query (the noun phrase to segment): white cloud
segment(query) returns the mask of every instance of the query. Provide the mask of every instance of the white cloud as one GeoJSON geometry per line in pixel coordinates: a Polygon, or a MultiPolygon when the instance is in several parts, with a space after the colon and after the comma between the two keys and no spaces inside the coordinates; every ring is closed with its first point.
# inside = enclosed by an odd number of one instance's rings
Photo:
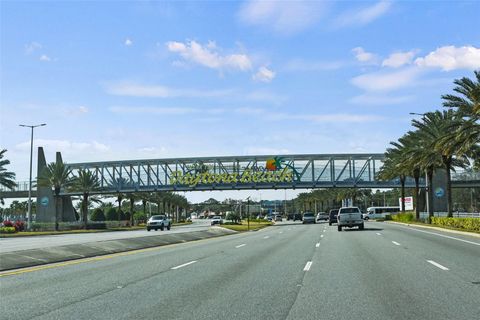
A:
{"type": "Polygon", "coordinates": [[[114,106],[109,108],[109,111],[114,113],[121,114],[138,114],[161,115],[180,115],[199,114],[218,115],[222,114],[226,112],[226,110],[222,108],[200,108],[178,107],[154,107],[122,106],[114,106]]]}
{"type": "Polygon", "coordinates": [[[218,49],[215,43],[211,41],[204,46],[203,46],[195,41],[188,41],[184,43],[180,42],[172,41],[166,43],[167,49],[171,52],[177,53],[187,62],[198,64],[212,69],[223,70],[225,69],[230,70],[235,70],[246,71],[251,70],[252,66],[251,59],[245,54],[236,53],[234,54],[221,55],[218,51],[218,49]]]}
{"type": "Polygon", "coordinates": [[[426,56],[415,59],[415,64],[421,67],[433,67],[440,68],[444,71],[449,71],[457,69],[475,69],[480,67],[480,49],[472,46],[454,47],[456,46],[445,46],[437,49],[426,56]]]}
{"type": "Polygon", "coordinates": [[[417,68],[412,67],[393,72],[377,72],[364,74],[353,78],[350,82],[356,86],[367,91],[389,91],[414,84],[415,80],[419,75],[421,71],[417,68]]]}
{"type": "Polygon", "coordinates": [[[381,1],[373,5],[357,10],[351,10],[344,13],[337,18],[334,24],[338,27],[354,26],[365,25],[371,22],[380,17],[388,12],[391,7],[391,1],[381,1]]]}
{"type": "Polygon", "coordinates": [[[36,42],[32,42],[26,45],[25,46],[25,53],[28,54],[32,54],[33,52],[42,48],[42,45],[40,43],[36,42]]]}
{"type": "Polygon", "coordinates": [[[129,46],[133,45],[133,41],[129,38],[126,38],[125,42],[124,43],[125,46],[129,46]]]}
{"type": "Polygon", "coordinates": [[[67,108],[65,111],[68,115],[73,116],[77,115],[81,115],[85,114],[89,112],[89,108],[85,106],[77,106],[79,107],[75,107],[67,108]]]}
{"type": "Polygon", "coordinates": [[[251,147],[246,147],[244,150],[244,154],[249,155],[281,155],[288,154],[290,153],[289,149],[283,148],[260,147],[257,146],[249,146],[251,147]]]}
{"type": "Polygon", "coordinates": [[[243,5],[239,13],[239,18],[243,23],[251,25],[259,25],[283,34],[290,34],[298,32],[308,28],[315,24],[323,15],[328,4],[324,2],[314,1],[272,1],[250,0],[243,5]]]}
{"type": "Polygon", "coordinates": [[[252,76],[253,80],[257,81],[266,82],[270,82],[275,78],[276,74],[276,73],[266,67],[260,67],[258,70],[258,72],[252,76]]]}
{"type": "Polygon", "coordinates": [[[362,63],[367,64],[377,64],[378,60],[378,56],[372,53],[368,52],[367,52],[361,47],[357,47],[352,49],[352,51],[355,55],[356,60],[362,63]]]}
{"type": "Polygon", "coordinates": [[[319,71],[323,71],[334,70],[339,69],[347,65],[347,63],[342,61],[308,61],[300,59],[293,59],[287,63],[283,69],[285,71],[295,72],[296,71],[306,71],[310,72],[319,71]]]}
{"type": "Polygon", "coordinates": [[[243,115],[258,115],[263,114],[265,113],[265,109],[259,108],[245,107],[241,107],[243,108],[238,108],[234,110],[235,113],[243,115]]]}
{"type": "Polygon", "coordinates": [[[44,54],[42,55],[41,55],[39,59],[40,61],[49,62],[51,61],[51,58],[44,54]]]}
{"type": "MultiPolygon", "coordinates": [[[[111,148],[104,144],[100,143],[96,141],[86,142],[75,142],[67,140],[63,140],[35,139],[35,145],[44,147],[44,149],[59,151],[63,154],[70,155],[84,152],[95,153],[101,152],[100,153],[110,152],[111,148]]],[[[14,147],[18,150],[22,151],[29,150],[30,146],[30,141],[26,142],[20,143],[14,147]]]]}
{"type": "Polygon", "coordinates": [[[118,83],[111,83],[106,85],[106,92],[113,95],[127,96],[144,97],[173,98],[171,97],[187,97],[191,98],[196,97],[218,97],[231,95],[234,91],[230,89],[224,90],[209,90],[187,89],[178,89],[160,85],[147,85],[125,82],[120,82],[118,83]]]}
{"type": "Polygon", "coordinates": [[[411,64],[414,57],[417,54],[418,50],[411,50],[413,51],[403,52],[398,52],[390,54],[390,56],[382,62],[382,66],[397,68],[406,65],[411,64]]]}
{"type": "Polygon", "coordinates": [[[358,96],[357,96],[350,99],[350,102],[354,104],[365,105],[389,105],[400,104],[411,101],[415,97],[409,96],[393,96],[374,94],[363,94],[358,96]]]}
{"type": "Polygon", "coordinates": [[[139,114],[162,115],[183,115],[195,113],[198,113],[202,110],[194,108],[170,107],[129,107],[116,106],[108,108],[111,112],[121,114],[139,114]]]}
{"type": "Polygon", "coordinates": [[[282,104],[287,100],[288,100],[288,96],[280,94],[267,90],[257,90],[243,95],[242,98],[245,99],[252,101],[267,102],[277,105],[281,105],[282,104]]]}
{"type": "Polygon", "coordinates": [[[273,121],[299,120],[304,121],[309,121],[317,123],[361,123],[370,122],[381,121],[385,118],[376,115],[360,114],[346,114],[342,113],[336,114],[297,114],[275,113],[264,116],[267,119],[273,121]]]}

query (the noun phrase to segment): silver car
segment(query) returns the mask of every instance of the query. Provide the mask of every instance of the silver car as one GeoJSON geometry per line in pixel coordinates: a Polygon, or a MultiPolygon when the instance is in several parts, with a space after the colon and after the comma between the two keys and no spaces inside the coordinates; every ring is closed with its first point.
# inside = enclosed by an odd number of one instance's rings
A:
{"type": "Polygon", "coordinates": [[[303,224],[310,223],[316,223],[316,221],[314,213],[308,212],[307,212],[303,214],[302,222],[303,224]]]}

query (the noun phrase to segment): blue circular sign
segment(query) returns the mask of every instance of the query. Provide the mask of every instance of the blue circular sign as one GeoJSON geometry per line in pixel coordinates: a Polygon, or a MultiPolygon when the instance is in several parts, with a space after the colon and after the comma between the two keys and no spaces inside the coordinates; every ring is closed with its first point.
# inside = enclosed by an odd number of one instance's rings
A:
{"type": "Polygon", "coordinates": [[[49,202],[49,198],[46,196],[45,196],[41,198],[40,202],[42,206],[48,206],[49,202]]]}
{"type": "Polygon", "coordinates": [[[444,196],[445,192],[443,188],[439,187],[438,186],[435,190],[435,196],[438,198],[440,198],[444,196]]]}

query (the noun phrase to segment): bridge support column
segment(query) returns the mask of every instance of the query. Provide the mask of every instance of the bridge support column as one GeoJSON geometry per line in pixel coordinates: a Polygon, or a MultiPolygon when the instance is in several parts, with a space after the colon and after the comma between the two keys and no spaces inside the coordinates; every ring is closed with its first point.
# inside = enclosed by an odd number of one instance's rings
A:
{"type": "MultiPolygon", "coordinates": [[[[47,187],[41,187],[37,185],[37,191],[36,222],[55,222],[55,198],[52,189],[47,187]]],[[[60,212],[59,217],[59,222],[69,222],[76,221],[75,212],[70,196],[62,196],[60,200],[59,207],[60,212]]],[[[37,176],[41,175],[42,171],[46,168],[47,165],[44,153],[43,147],[38,147],[37,176]]],[[[62,158],[60,152],[57,152],[56,157],[56,162],[62,162],[62,158]]]]}

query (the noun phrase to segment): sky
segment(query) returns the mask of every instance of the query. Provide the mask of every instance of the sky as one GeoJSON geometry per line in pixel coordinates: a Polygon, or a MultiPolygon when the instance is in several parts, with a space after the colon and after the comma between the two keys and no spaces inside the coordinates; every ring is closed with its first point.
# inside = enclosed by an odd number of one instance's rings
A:
{"type": "MultiPolygon", "coordinates": [[[[5,156],[12,162],[8,169],[16,173],[18,181],[29,180],[30,131],[18,124],[48,124],[34,130],[34,146],[44,146],[47,161],[54,161],[56,151],[62,152],[64,161],[71,163],[116,160],[211,156],[347,153],[382,153],[394,141],[410,129],[411,112],[422,113],[442,108],[441,94],[452,93],[454,79],[473,76],[473,70],[480,70],[480,1],[132,1],[0,1],[0,148],[8,150],[5,156]]],[[[295,191],[236,192],[199,192],[186,194],[191,201],[201,201],[213,196],[220,200],[227,197],[240,198],[252,195],[257,198],[270,199],[295,196],[295,191]]]]}

